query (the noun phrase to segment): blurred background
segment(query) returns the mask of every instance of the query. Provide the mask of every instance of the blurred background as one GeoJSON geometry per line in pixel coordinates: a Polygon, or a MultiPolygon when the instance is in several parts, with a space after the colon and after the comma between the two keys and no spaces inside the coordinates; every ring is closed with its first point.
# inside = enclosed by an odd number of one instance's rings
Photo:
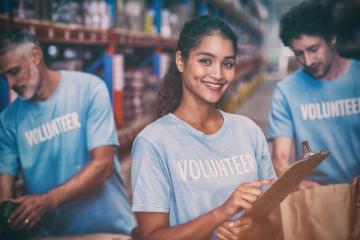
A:
{"type": "MultiPolygon", "coordinates": [[[[126,184],[128,185],[129,171],[131,160],[129,153],[133,139],[142,128],[152,120],[151,115],[162,78],[174,56],[177,37],[184,23],[188,20],[199,15],[210,14],[225,20],[236,32],[239,40],[238,45],[239,49],[236,80],[220,101],[219,106],[223,110],[248,116],[260,125],[265,133],[267,126],[267,114],[274,85],[289,73],[298,68],[291,51],[283,46],[278,36],[280,16],[301,1],[297,0],[177,0],[170,1],[163,0],[0,0],[0,29],[22,26],[33,32],[39,39],[45,55],[45,60],[52,69],[66,69],[90,72],[99,76],[105,81],[111,96],[120,145],[121,157],[126,184]]],[[[360,0],[312,0],[322,3],[334,13],[338,27],[338,49],[344,57],[360,59],[360,0]]],[[[17,96],[8,89],[5,80],[0,80],[0,111],[12,102],[17,96]]]]}

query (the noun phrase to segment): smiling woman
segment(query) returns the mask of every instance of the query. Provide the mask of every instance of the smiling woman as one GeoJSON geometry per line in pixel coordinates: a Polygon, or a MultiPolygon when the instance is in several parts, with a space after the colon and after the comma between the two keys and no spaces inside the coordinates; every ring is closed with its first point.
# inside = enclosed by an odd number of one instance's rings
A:
{"type": "Polygon", "coordinates": [[[235,70],[237,38],[229,26],[219,19],[208,16],[201,16],[186,23],[179,37],[175,60],[165,76],[163,84],[159,93],[157,109],[158,119],[145,128],[135,139],[132,151],[133,159],[131,177],[133,196],[132,209],[136,214],[142,239],[224,239],[273,239],[278,225],[268,219],[260,222],[253,221],[250,217],[240,217],[240,212],[249,210],[253,203],[262,192],[258,187],[270,185],[275,175],[268,152],[266,141],[259,127],[250,120],[242,116],[227,113],[216,109],[216,104],[235,77],[235,70]]]}
{"type": "Polygon", "coordinates": [[[190,52],[188,59],[184,59],[181,54],[181,50],[176,52],[176,62],[177,68],[182,75],[183,83],[183,93],[182,98],[185,101],[192,101],[192,105],[198,102],[216,103],[229,85],[234,80],[235,74],[235,52],[231,40],[224,37],[218,32],[214,31],[211,35],[204,37],[199,45],[190,52]]]}

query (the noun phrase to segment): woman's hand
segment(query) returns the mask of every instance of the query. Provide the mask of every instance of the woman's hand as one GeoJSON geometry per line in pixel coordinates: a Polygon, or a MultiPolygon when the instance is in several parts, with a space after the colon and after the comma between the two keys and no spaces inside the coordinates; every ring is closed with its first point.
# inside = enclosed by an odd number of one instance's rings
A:
{"type": "Polygon", "coordinates": [[[245,216],[237,220],[226,221],[217,228],[216,240],[239,240],[243,239],[260,240],[266,239],[269,240],[277,240],[282,239],[281,218],[280,211],[280,207],[276,207],[271,213],[268,217],[258,219],[254,219],[248,216],[245,216]]]}
{"type": "Polygon", "coordinates": [[[225,222],[217,228],[217,232],[216,237],[217,240],[237,240],[242,239],[249,229],[250,230],[253,226],[253,220],[250,216],[246,216],[234,221],[227,221],[225,222]]]}
{"type": "Polygon", "coordinates": [[[219,208],[219,209],[226,217],[227,220],[237,213],[243,210],[248,211],[252,208],[252,205],[257,199],[262,192],[258,187],[263,186],[269,186],[275,181],[271,180],[265,180],[261,181],[257,181],[249,183],[244,183],[239,186],[235,190],[231,195],[219,208]]]}

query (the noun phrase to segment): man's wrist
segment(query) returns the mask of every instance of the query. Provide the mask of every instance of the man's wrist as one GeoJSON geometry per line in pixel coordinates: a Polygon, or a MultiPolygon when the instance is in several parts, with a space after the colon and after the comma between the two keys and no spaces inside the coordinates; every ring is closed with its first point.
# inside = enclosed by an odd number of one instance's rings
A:
{"type": "Polygon", "coordinates": [[[48,204],[49,209],[53,209],[59,207],[61,204],[61,200],[57,193],[55,191],[51,191],[43,195],[44,199],[48,204]]]}

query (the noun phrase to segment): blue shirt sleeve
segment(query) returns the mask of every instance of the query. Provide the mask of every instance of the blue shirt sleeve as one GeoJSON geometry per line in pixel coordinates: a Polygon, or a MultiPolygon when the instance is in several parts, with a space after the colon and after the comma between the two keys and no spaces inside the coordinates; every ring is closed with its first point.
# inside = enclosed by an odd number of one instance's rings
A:
{"type": "Polygon", "coordinates": [[[5,120],[2,116],[0,119],[0,173],[11,175],[16,177],[19,171],[19,157],[14,133],[10,129],[5,127],[5,120]]]}
{"type": "Polygon", "coordinates": [[[118,143],[114,121],[113,113],[109,95],[108,91],[104,83],[101,80],[97,81],[95,86],[91,86],[88,109],[86,114],[87,120],[87,141],[88,151],[96,147],[107,145],[118,145],[118,143]]]}
{"type": "Polygon", "coordinates": [[[161,212],[168,213],[170,206],[170,184],[166,177],[164,162],[163,164],[160,154],[156,151],[153,145],[144,139],[138,137],[134,142],[132,152],[132,158],[131,177],[133,197],[132,211],[137,212],[161,212]]]}
{"type": "Polygon", "coordinates": [[[293,138],[294,135],[293,130],[293,123],[291,114],[289,106],[286,98],[281,90],[277,84],[274,91],[272,100],[269,113],[269,127],[267,137],[268,141],[276,137],[286,137],[293,138]]]}

